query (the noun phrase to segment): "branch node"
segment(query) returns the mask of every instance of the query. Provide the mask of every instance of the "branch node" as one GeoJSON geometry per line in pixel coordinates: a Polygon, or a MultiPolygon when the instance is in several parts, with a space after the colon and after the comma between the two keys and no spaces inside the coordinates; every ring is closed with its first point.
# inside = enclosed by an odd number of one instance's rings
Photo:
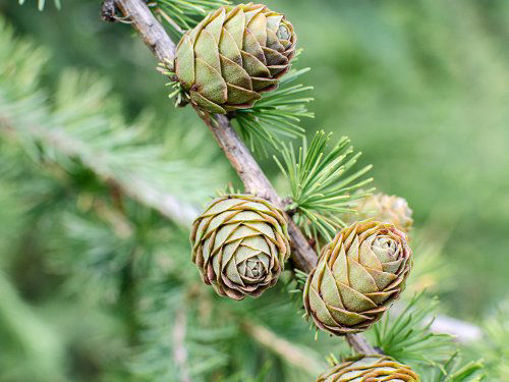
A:
{"type": "Polygon", "coordinates": [[[118,22],[126,24],[131,24],[132,22],[128,16],[117,16],[116,0],[103,0],[101,11],[101,17],[104,21],[114,23],[118,22]]]}

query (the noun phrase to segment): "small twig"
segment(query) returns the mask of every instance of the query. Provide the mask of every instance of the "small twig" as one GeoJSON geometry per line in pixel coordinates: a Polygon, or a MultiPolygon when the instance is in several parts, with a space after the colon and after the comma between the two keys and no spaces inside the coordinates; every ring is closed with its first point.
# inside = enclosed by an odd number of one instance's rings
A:
{"type": "Polygon", "coordinates": [[[101,9],[101,16],[104,21],[109,22],[115,22],[116,20],[116,14],[115,16],[116,11],[115,4],[115,0],[103,0],[102,6],[101,9]]]}
{"type": "Polygon", "coordinates": [[[359,353],[364,354],[374,354],[378,353],[383,354],[381,351],[373,347],[362,334],[350,334],[346,335],[346,339],[349,345],[359,353]]]}
{"type": "Polygon", "coordinates": [[[128,17],[118,17],[116,13],[116,11],[115,0],[103,0],[103,2],[101,10],[101,16],[104,21],[113,23],[116,22],[120,22],[126,24],[130,24],[131,22],[128,17]]]}
{"type": "Polygon", "coordinates": [[[182,307],[176,315],[174,326],[172,333],[172,339],[174,347],[173,350],[173,358],[175,362],[179,367],[180,375],[180,382],[192,382],[190,375],[189,369],[187,364],[188,358],[188,354],[187,350],[185,346],[185,340],[187,328],[187,317],[186,312],[182,307]]]}
{"type": "Polygon", "coordinates": [[[266,347],[289,363],[307,372],[312,375],[316,375],[323,371],[326,365],[320,362],[302,349],[296,346],[287,340],[280,337],[276,334],[265,327],[249,322],[243,322],[241,325],[243,330],[251,337],[259,343],[266,347]]]}
{"type": "Polygon", "coordinates": [[[484,336],[481,328],[473,324],[444,315],[437,315],[434,320],[430,328],[431,331],[435,333],[448,334],[453,336],[458,342],[467,343],[478,341],[484,336]]]}
{"type": "Polygon", "coordinates": [[[95,200],[91,206],[95,213],[112,228],[116,236],[122,239],[127,239],[133,235],[133,227],[131,222],[126,218],[125,213],[121,212],[117,209],[111,208],[108,204],[101,200],[95,200]]]}

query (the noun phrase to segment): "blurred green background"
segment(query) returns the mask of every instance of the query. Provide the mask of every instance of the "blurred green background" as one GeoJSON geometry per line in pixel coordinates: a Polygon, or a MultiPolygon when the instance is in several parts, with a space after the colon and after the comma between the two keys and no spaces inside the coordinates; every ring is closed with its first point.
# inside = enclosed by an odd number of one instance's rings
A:
{"type": "MultiPolygon", "coordinates": [[[[285,12],[296,28],[303,53],[299,59],[299,67],[309,66],[313,69],[303,80],[314,87],[315,102],[310,107],[317,118],[303,122],[309,133],[321,129],[350,137],[356,148],[363,152],[362,162],[374,164],[373,174],[378,190],[405,197],[414,211],[416,226],[429,228],[446,239],[444,255],[455,276],[448,288],[440,291],[445,311],[454,316],[473,321],[479,319],[487,309],[508,294],[509,241],[509,2],[505,0],[394,0],[370,1],[315,0],[279,0],[266,2],[271,8],[285,12]]],[[[109,80],[127,119],[132,120],[144,109],[156,110],[159,128],[169,130],[183,128],[172,114],[183,113],[189,121],[195,119],[190,110],[175,111],[167,95],[163,77],[156,72],[153,58],[127,25],[106,24],[100,19],[100,1],[64,1],[60,11],[49,0],[44,12],[37,11],[34,0],[20,7],[15,0],[0,0],[0,13],[13,28],[18,37],[28,38],[48,51],[51,59],[43,69],[43,85],[51,91],[65,69],[89,70],[109,80]]],[[[87,308],[62,298],[58,289],[64,276],[55,274],[45,265],[45,252],[55,247],[37,233],[37,225],[0,213],[0,237],[2,252],[9,253],[2,265],[24,300],[40,309],[50,311],[51,320],[58,323],[60,304],[65,304],[79,317],[87,308]],[[17,234],[8,236],[7,229],[17,234]]],[[[109,326],[108,318],[101,316],[92,322],[109,326]]],[[[264,167],[275,173],[272,160],[264,160],[264,167]]],[[[225,164],[219,153],[213,150],[215,161],[225,164]]],[[[73,332],[73,325],[62,323],[63,330],[73,332]]],[[[78,369],[81,349],[75,349],[78,369]]],[[[95,363],[90,360],[84,367],[93,368],[95,363]]],[[[46,351],[51,351],[52,344],[48,339],[46,351]]],[[[24,203],[12,197],[9,203],[24,203]]],[[[7,185],[0,193],[8,194],[7,185]]]]}

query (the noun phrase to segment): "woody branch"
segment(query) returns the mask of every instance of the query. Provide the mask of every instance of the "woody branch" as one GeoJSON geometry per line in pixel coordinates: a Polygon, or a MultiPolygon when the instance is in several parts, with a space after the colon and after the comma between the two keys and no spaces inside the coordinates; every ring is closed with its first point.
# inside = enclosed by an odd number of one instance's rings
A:
{"type": "MultiPolygon", "coordinates": [[[[223,115],[213,115],[196,110],[199,116],[208,127],[243,183],[246,192],[265,198],[280,208],[284,207],[283,202],[254,158],[249,150],[234,130],[228,118],[223,115]]],[[[175,45],[164,29],[151,12],[143,0],[116,0],[116,5],[137,31],[141,38],[160,62],[173,62],[175,51],[175,45]]],[[[318,257],[304,235],[290,217],[286,216],[289,224],[288,230],[292,247],[292,258],[296,266],[306,272],[312,271],[317,261],[318,257]]],[[[362,334],[350,334],[346,336],[349,344],[355,351],[365,354],[373,354],[378,351],[369,344],[362,334]]]]}

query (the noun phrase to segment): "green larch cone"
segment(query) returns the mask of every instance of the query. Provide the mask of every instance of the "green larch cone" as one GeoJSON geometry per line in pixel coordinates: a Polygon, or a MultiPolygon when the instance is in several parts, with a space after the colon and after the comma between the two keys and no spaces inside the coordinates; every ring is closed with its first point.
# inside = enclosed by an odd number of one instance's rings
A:
{"type": "Polygon", "coordinates": [[[289,240],[287,230],[287,222],[282,211],[263,199],[248,195],[228,195],[214,200],[202,214],[194,221],[190,238],[193,246],[192,253],[193,262],[198,266],[203,280],[207,284],[211,284],[220,295],[224,295],[236,300],[241,300],[247,295],[257,297],[266,289],[272,286],[276,283],[290,252],[289,240]]]}
{"type": "Polygon", "coordinates": [[[303,303],[308,316],[310,316],[318,327],[335,335],[342,335],[363,331],[378,320],[402,291],[411,267],[411,250],[408,245],[406,235],[391,224],[367,220],[359,222],[341,230],[331,242],[323,248],[317,265],[308,276],[303,293],[303,303]]]}
{"type": "Polygon", "coordinates": [[[278,78],[288,71],[295,52],[296,37],[292,26],[282,14],[271,11],[264,5],[251,3],[222,7],[211,13],[193,29],[185,33],[177,47],[175,62],[175,73],[189,101],[208,112],[224,114],[238,109],[249,108],[261,97],[260,93],[275,89],[278,85],[278,78]]]}
{"type": "Polygon", "coordinates": [[[371,356],[361,356],[349,359],[333,367],[332,369],[318,377],[317,382],[376,382],[380,381],[407,382],[420,382],[420,377],[407,366],[398,362],[387,356],[373,355],[371,356]]]}
{"type": "Polygon", "coordinates": [[[399,229],[407,233],[411,230],[413,224],[412,211],[409,207],[407,201],[403,198],[393,195],[389,195],[380,193],[369,196],[360,200],[356,207],[357,214],[352,214],[351,219],[360,220],[371,218],[380,221],[394,224],[399,229]]]}

